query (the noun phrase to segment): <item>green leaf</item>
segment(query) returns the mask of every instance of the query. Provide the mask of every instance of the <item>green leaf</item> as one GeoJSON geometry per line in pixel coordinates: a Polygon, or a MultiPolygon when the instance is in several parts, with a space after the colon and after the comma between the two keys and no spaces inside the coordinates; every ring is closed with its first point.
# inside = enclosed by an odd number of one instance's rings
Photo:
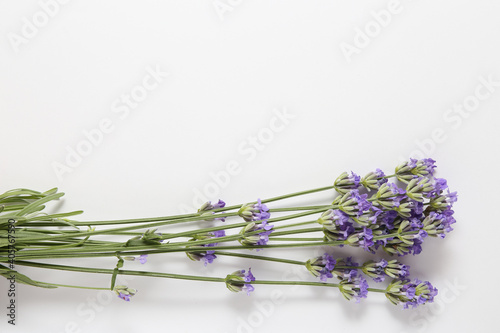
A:
{"type": "Polygon", "coordinates": [[[114,290],[115,282],[116,284],[116,279],[119,269],[123,267],[124,261],[123,259],[119,258],[118,262],[117,263],[116,268],[114,269],[111,281],[111,290],[114,290]]]}
{"type": "Polygon", "coordinates": [[[44,288],[56,288],[58,287],[46,284],[45,284],[41,282],[34,281],[25,275],[13,270],[8,269],[4,266],[0,265],[0,275],[4,276],[7,279],[11,279],[9,278],[14,277],[16,282],[19,283],[44,288]]]}

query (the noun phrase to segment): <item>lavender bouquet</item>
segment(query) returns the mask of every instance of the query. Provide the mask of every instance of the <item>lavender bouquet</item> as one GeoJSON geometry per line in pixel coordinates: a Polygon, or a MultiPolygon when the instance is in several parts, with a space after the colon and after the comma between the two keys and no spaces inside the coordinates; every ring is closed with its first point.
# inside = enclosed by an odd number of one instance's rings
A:
{"type": "Polygon", "coordinates": [[[332,185],[247,203],[228,206],[221,200],[215,203],[207,202],[195,213],[182,215],[124,220],[98,221],[78,221],[71,218],[83,211],[53,214],[44,213],[45,204],[61,198],[63,194],[54,189],[42,193],[26,189],[16,189],[0,194],[0,274],[11,281],[43,288],[61,287],[109,290],[128,302],[138,291],[128,286],[116,285],[117,275],[130,275],[224,283],[230,291],[251,293],[258,284],[281,285],[298,285],[337,288],[346,299],[358,302],[371,292],[384,294],[390,302],[409,308],[432,302],[438,291],[431,283],[410,278],[409,267],[398,260],[373,259],[360,264],[352,257],[334,258],[329,249],[321,256],[304,261],[266,256],[260,253],[271,253],[273,248],[285,248],[351,246],[376,254],[380,249],[391,255],[402,256],[421,253],[423,240],[428,237],[444,238],[452,229],[454,222],[452,206],[457,199],[456,192],[450,192],[446,180],[434,177],[435,161],[431,159],[411,160],[396,166],[394,174],[386,175],[379,169],[362,177],[354,173],[343,172],[332,185]],[[237,270],[224,277],[210,277],[123,269],[126,261],[138,261],[144,265],[150,255],[166,255],[183,251],[189,259],[208,265],[219,257],[229,256],[302,266],[320,281],[273,281],[256,279],[250,268],[237,270]],[[17,271],[17,266],[27,266],[45,269],[110,275],[109,286],[98,287],[59,284],[36,280],[17,271]],[[280,207],[277,203],[289,198],[302,196],[322,191],[330,191],[338,194],[331,203],[320,203],[314,206],[280,207]],[[113,259],[117,265],[108,269],[57,264],[58,259],[107,257],[113,259]],[[370,288],[367,277],[377,284],[388,278],[392,279],[386,288],[370,288]],[[185,231],[168,233],[168,228],[181,223],[185,231]],[[96,235],[110,236],[104,240],[96,235]],[[53,263],[39,262],[48,259],[53,263]]]}

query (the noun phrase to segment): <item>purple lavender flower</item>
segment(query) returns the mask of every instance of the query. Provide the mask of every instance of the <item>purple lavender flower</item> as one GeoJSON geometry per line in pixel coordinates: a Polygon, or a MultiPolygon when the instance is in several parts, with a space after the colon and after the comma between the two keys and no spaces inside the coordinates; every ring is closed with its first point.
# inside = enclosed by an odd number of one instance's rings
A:
{"type": "Polygon", "coordinates": [[[358,190],[352,190],[345,194],[338,202],[339,209],[349,216],[355,216],[359,217],[365,212],[369,211],[372,206],[371,202],[367,200],[367,194],[360,194],[358,190]]]}
{"type": "Polygon", "coordinates": [[[390,277],[394,279],[403,279],[409,276],[410,274],[410,266],[401,263],[396,260],[392,260],[388,262],[386,267],[384,267],[384,273],[390,277]]]}
{"type": "Polygon", "coordinates": [[[379,225],[384,226],[389,230],[394,229],[394,223],[398,215],[396,211],[392,210],[388,211],[384,211],[380,216],[378,220],[379,224],[379,225]]]}
{"type": "Polygon", "coordinates": [[[360,232],[354,233],[350,235],[347,239],[347,242],[352,246],[358,246],[363,247],[365,251],[374,252],[371,248],[374,244],[373,237],[373,230],[365,227],[360,232]]]}
{"type": "MultiPolygon", "coordinates": [[[[217,257],[214,250],[208,250],[203,252],[186,252],[186,254],[191,260],[196,261],[203,261],[204,265],[211,264],[217,257]]],[[[226,236],[225,231],[223,230],[217,230],[215,231],[197,235],[189,241],[205,240],[214,238],[218,238],[226,236]]],[[[211,243],[207,244],[202,244],[199,246],[210,248],[218,245],[218,243],[211,243]]]]}
{"type": "Polygon", "coordinates": [[[252,273],[250,267],[247,272],[244,270],[239,270],[232,273],[227,276],[225,280],[227,288],[232,292],[236,292],[245,291],[250,296],[250,292],[254,291],[254,286],[250,283],[256,280],[252,273]]]}
{"type": "MultiPolygon", "coordinates": [[[[213,204],[211,204],[211,200],[203,204],[198,211],[203,217],[210,217],[210,216],[215,214],[216,213],[210,210],[212,210],[221,208],[225,207],[226,203],[220,199],[219,199],[217,203],[213,204]]],[[[225,222],[225,217],[218,217],[214,220],[219,220],[223,222],[225,222]]],[[[212,220],[209,218],[205,220],[212,220]]]]}
{"type": "Polygon", "coordinates": [[[430,158],[427,158],[422,160],[422,163],[425,168],[425,169],[430,176],[432,176],[436,167],[435,163],[436,161],[430,158]]]}
{"type": "Polygon", "coordinates": [[[365,177],[362,178],[360,183],[367,189],[370,191],[371,190],[377,190],[380,186],[388,181],[383,171],[379,169],[375,169],[377,171],[368,173],[365,177]]]}
{"type": "Polygon", "coordinates": [[[446,233],[450,233],[453,229],[450,225],[456,223],[456,221],[453,216],[453,210],[445,210],[444,212],[440,213],[435,212],[431,211],[428,216],[427,215],[423,221],[423,230],[430,236],[435,237],[437,236],[441,238],[445,238],[446,233]]]}
{"type": "Polygon", "coordinates": [[[349,216],[347,215],[343,212],[339,210],[334,210],[330,209],[326,211],[325,211],[318,220],[318,222],[326,228],[332,230],[337,230],[337,226],[341,226],[349,222],[349,216]]]}
{"type": "Polygon", "coordinates": [[[428,234],[425,230],[419,230],[419,231],[414,237],[420,241],[423,242],[424,238],[425,238],[429,235],[428,234]]]}
{"type": "Polygon", "coordinates": [[[200,253],[200,255],[203,257],[199,260],[203,261],[205,267],[207,264],[211,264],[217,257],[214,253],[216,252],[213,250],[208,250],[204,253],[200,253]]]}
{"type": "Polygon", "coordinates": [[[212,204],[211,201],[209,201],[203,204],[198,210],[198,212],[210,211],[211,210],[225,207],[225,202],[220,199],[219,199],[217,203],[216,204],[212,204]]]}
{"type": "Polygon", "coordinates": [[[147,261],[147,259],[148,255],[146,254],[141,255],[139,256],[139,260],[141,264],[145,264],[147,261]]]}
{"type": "Polygon", "coordinates": [[[444,212],[442,211],[451,211],[453,205],[457,200],[457,192],[450,192],[448,188],[446,193],[442,193],[442,192],[438,195],[430,198],[429,205],[432,210],[444,212]]]}
{"type": "Polygon", "coordinates": [[[353,194],[352,199],[356,200],[358,213],[357,215],[360,216],[365,212],[369,211],[369,210],[372,206],[371,201],[370,203],[367,199],[367,194],[362,194],[360,195],[358,191],[353,191],[352,194],[353,194]]]}
{"type": "Polygon", "coordinates": [[[360,238],[359,245],[364,248],[365,251],[369,251],[370,253],[370,247],[374,245],[373,238],[373,230],[365,227],[364,226],[362,234],[362,238],[361,240],[360,238]]]}
{"type": "Polygon", "coordinates": [[[213,209],[216,209],[225,207],[226,203],[222,200],[220,198],[217,203],[213,205],[213,209]]]}
{"type": "Polygon", "coordinates": [[[256,204],[247,204],[242,206],[238,212],[238,213],[244,220],[248,222],[255,221],[267,221],[270,217],[269,208],[264,204],[262,204],[261,199],[258,199],[256,204]]]}
{"type": "Polygon", "coordinates": [[[248,223],[240,232],[241,238],[237,240],[243,245],[247,246],[251,246],[266,245],[269,240],[269,236],[273,231],[273,225],[268,224],[267,221],[263,221],[260,225],[253,222],[248,223]]]}
{"type": "Polygon", "coordinates": [[[410,161],[404,162],[397,166],[395,170],[396,177],[403,182],[408,182],[412,179],[416,177],[429,177],[433,175],[435,167],[435,161],[429,158],[427,158],[422,160],[410,159],[410,161]]]}
{"type": "Polygon", "coordinates": [[[435,179],[434,190],[434,195],[438,195],[439,194],[448,188],[447,181],[446,179],[441,178],[437,178],[435,179]]]}
{"type": "Polygon", "coordinates": [[[375,282],[380,282],[384,281],[386,275],[384,271],[388,264],[387,260],[382,259],[381,260],[377,262],[373,261],[369,261],[363,264],[362,269],[363,273],[368,276],[372,278],[375,282]]]}
{"type": "Polygon", "coordinates": [[[387,289],[386,294],[387,298],[395,305],[402,304],[405,309],[414,308],[420,305],[433,302],[435,296],[437,295],[438,291],[431,283],[427,281],[423,282],[417,279],[412,282],[406,278],[401,280],[393,280],[387,289]]]}
{"type": "Polygon", "coordinates": [[[424,199],[424,197],[431,197],[433,192],[435,191],[434,185],[429,178],[421,178],[418,177],[411,179],[408,183],[406,190],[406,195],[411,199],[422,202],[424,199]]]}
{"type": "Polygon", "coordinates": [[[342,280],[339,284],[339,289],[344,297],[348,300],[355,299],[358,304],[361,299],[367,297],[369,285],[365,278],[360,275],[355,277],[352,281],[342,280]]]}
{"type": "Polygon", "coordinates": [[[363,212],[363,214],[358,217],[352,217],[352,219],[360,225],[365,227],[374,224],[376,224],[378,218],[383,212],[384,211],[374,206],[373,206],[367,211],[363,212]]]}
{"type": "Polygon", "coordinates": [[[135,295],[137,292],[137,290],[132,288],[128,288],[127,286],[122,285],[118,285],[114,287],[114,291],[118,297],[128,302],[130,301],[131,297],[135,295]]]}
{"type": "Polygon", "coordinates": [[[351,172],[350,176],[347,172],[343,172],[334,182],[334,187],[337,192],[343,195],[351,190],[355,190],[359,187],[361,178],[356,174],[352,172],[351,172]]]}
{"type": "Polygon", "coordinates": [[[385,183],[379,187],[377,192],[374,196],[374,205],[379,206],[386,210],[392,210],[400,206],[400,202],[404,199],[406,199],[406,192],[393,183],[385,183]]]}
{"type": "Polygon", "coordinates": [[[343,259],[338,259],[334,268],[332,272],[332,274],[341,280],[345,280],[349,282],[351,282],[358,274],[357,268],[354,267],[359,267],[358,263],[353,261],[351,256],[343,259]]]}
{"type": "Polygon", "coordinates": [[[306,267],[314,276],[319,277],[321,281],[326,282],[328,278],[332,278],[333,276],[332,271],[335,267],[336,261],[332,256],[326,253],[322,256],[311,259],[306,262],[306,267]]]}

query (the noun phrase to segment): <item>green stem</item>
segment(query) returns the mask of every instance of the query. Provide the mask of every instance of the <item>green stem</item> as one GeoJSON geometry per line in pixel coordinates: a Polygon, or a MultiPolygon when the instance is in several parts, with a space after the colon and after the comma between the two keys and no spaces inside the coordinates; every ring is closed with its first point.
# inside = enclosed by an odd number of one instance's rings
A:
{"type": "MultiPolygon", "coordinates": [[[[137,276],[158,277],[176,279],[197,281],[216,282],[226,282],[226,279],[220,278],[197,276],[154,272],[139,271],[119,270],[117,275],[130,275],[137,276]]],[[[46,264],[22,261],[18,261],[17,264],[24,266],[43,268],[50,269],[69,271],[104,274],[111,274],[112,276],[114,270],[108,269],[100,269],[58,265],[46,264]]],[[[339,284],[318,282],[298,281],[281,281],[259,280],[251,281],[251,284],[259,285],[303,285],[310,286],[333,287],[339,287],[339,284]]],[[[370,288],[367,290],[375,292],[384,293],[386,290],[370,288]]],[[[109,288],[101,288],[98,290],[109,290],[109,288]]],[[[60,286],[74,287],[79,288],[75,286],[59,285],[60,286]]],[[[98,289],[96,288],[87,288],[90,289],[98,289]]],[[[241,283],[241,281],[235,281],[236,282],[241,283]]]]}
{"type": "Polygon", "coordinates": [[[298,265],[305,265],[305,262],[293,260],[278,258],[277,258],[262,256],[247,254],[228,252],[220,251],[216,251],[213,253],[217,255],[228,256],[246,258],[250,259],[268,261],[284,263],[298,265]]]}
{"type": "MultiPolygon", "coordinates": [[[[220,246],[210,247],[210,250],[237,250],[248,249],[250,250],[272,248],[292,248],[303,247],[326,246],[348,245],[347,241],[330,241],[324,242],[309,242],[303,243],[281,244],[250,246],[220,246]]],[[[150,246],[143,249],[134,248],[127,251],[125,247],[123,252],[122,250],[117,254],[124,256],[132,256],[146,254],[151,254],[181,252],[202,252],[207,251],[207,247],[192,247],[188,248],[184,247],[176,248],[172,248],[161,246],[150,246]],[[158,248],[163,247],[162,250],[158,248]]],[[[60,258],[70,258],[111,257],[115,257],[118,251],[111,251],[113,252],[101,253],[83,253],[69,254],[65,253],[59,254],[51,254],[50,259],[60,258]]],[[[28,252],[36,252],[34,251],[26,251],[26,253],[19,252],[16,254],[17,258],[42,259],[47,259],[47,256],[35,255],[29,255],[28,252]]],[[[9,260],[5,257],[0,257],[0,262],[9,260]]]]}
{"type": "Polygon", "coordinates": [[[80,289],[84,289],[103,290],[108,290],[109,292],[110,288],[108,286],[107,288],[91,287],[79,286],[71,285],[59,284],[51,283],[36,281],[35,282],[43,284],[48,285],[59,287],[76,288],[80,289]]]}
{"type": "MultiPolygon", "coordinates": [[[[86,222],[70,221],[73,224],[77,226],[85,226],[90,225],[94,226],[101,225],[124,224],[133,223],[160,222],[163,221],[180,220],[184,220],[182,222],[192,222],[189,220],[185,220],[187,218],[197,218],[194,220],[200,220],[200,213],[193,213],[189,214],[170,216],[156,217],[150,218],[128,219],[121,220],[87,221],[86,222]]],[[[303,195],[319,192],[327,190],[333,189],[333,186],[327,186],[309,190],[297,192],[285,195],[275,197],[267,199],[260,201],[263,203],[267,203],[303,195]]],[[[211,211],[216,213],[219,212],[224,212],[232,210],[241,208],[242,205],[240,204],[212,210],[211,211]]],[[[45,224],[43,226],[52,226],[55,224],[45,224]]],[[[254,205],[258,201],[254,201],[249,203],[254,205]]],[[[302,208],[311,209],[305,207],[298,207],[302,208]]],[[[42,226],[41,224],[37,225],[42,226]]]]}
{"type": "MultiPolygon", "coordinates": [[[[221,278],[204,277],[200,276],[183,275],[166,273],[139,271],[122,270],[118,270],[118,275],[128,275],[139,276],[158,277],[175,279],[190,280],[200,281],[217,282],[225,282],[225,279],[221,278]]],[[[41,268],[50,269],[69,271],[80,272],[114,275],[114,269],[103,269],[72,266],[58,265],[38,263],[34,262],[22,261],[16,261],[17,265],[41,268]]],[[[107,287],[106,290],[110,290],[107,287]]]]}

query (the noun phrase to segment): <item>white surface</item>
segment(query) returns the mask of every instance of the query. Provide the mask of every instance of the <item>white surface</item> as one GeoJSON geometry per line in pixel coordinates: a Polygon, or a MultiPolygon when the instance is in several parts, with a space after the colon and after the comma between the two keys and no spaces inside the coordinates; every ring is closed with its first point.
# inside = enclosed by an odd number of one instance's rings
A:
{"type": "MultiPolygon", "coordinates": [[[[421,255],[402,259],[412,266],[412,275],[432,281],[441,291],[435,305],[407,312],[389,304],[382,295],[373,295],[360,304],[347,303],[336,290],[258,286],[252,296],[231,293],[222,285],[136,278],[129,283],[141,291],[129,304],[94,291],[60,289],[48,290],[19,286],[17,331],[6,323],[5,309],[1,311],[1,332],[135,332],[149,328],[172,332],[304,332],[345,330],[379,332],[493,332],[496,326],[498,260],[493,257],[497,250],[497,208],[500,86],[495,86],[473,111],[462,115],[448,110],[465,101],[472,102],[483,77],[500,81],[499,5],[498,1],[401,1],[389,23],[348,61],[341,51],[342,43],[353,44],[357,30],[374,24],[372,13],[388,8],[388,1],[228,1],[232,10],[224,13],[222,21],[211,1],[69,1],[15,51],[12,34],[22,35],[23,26],[42,10],[38,1],[0,1],[0,35],[1,191],[21,187],[45,190],[57,185],[67,195],[59,210],[84,209],[83,220],[141,217],[180,213],[183,206],[191,206],[196,194],[212,181],[210,174],[223,171],[231,160],[240,166],[228,183],[217,187],[210,199],[222,198],[232,204],[330,184],[344,169],[364,173],[378,167],[390,172],[400,159],[419,155],[419,142],[426,142],[425,153],[438,160],[438,175],[448,179],[451,187],[459,192],[456,230],[443,241],[428,240],[421,255]],[[112,128],[81,161],[59,179],[53,169],[54,162],[66,163],[67,150],[85,146],[85,132],[99,127],[106,118],[112,128]],[[147,67],[169,73],[135,109],[126,108],[119,98],[138,88],[148,74],[147,67]],[[253,149],[250,137],[265,137],[277,111],[286,109],[293,116],[263,145],[253,149]],[[270,303],[272,293],[283,293],[283,303],[270,303]]],[[[208,268],[179,256],[150,258],[148,269],[220,276],[251,264],[257,278],[279,278],[289,267],[220,258],[208,268]]],[[[27,269],[22,271],[53,282],[106,285],[109,278],[90,276],[86,280],[67,274],[27,269]]],[[[314,250],[274,253],[279,255],[304,259],[314,255],[314,250]]],[[[1,309],[5,308],[7,282],[0,279],[1,309]]],[[[356,249],[341,249],[336,254],[359,253],[356,249]]],[[[115,262],[97,262],[103,267],[112,267],[115,262]]]]}

